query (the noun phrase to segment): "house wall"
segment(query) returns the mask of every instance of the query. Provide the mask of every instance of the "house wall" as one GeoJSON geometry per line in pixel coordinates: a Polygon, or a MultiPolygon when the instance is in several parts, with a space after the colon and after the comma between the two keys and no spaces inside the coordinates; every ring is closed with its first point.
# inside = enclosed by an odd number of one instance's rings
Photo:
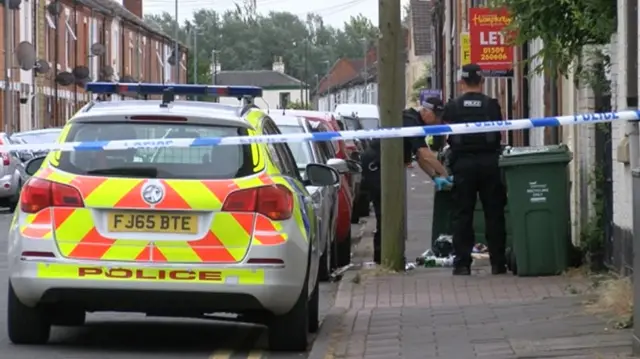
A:
{"type": "MultiPolygon", "coordinates": [[[[300,91],[299,87],[291,89],[263,90],[263,96],[260,98],[256,98],[255,103],[259,108],[272,110],[281,108],[280,103],[280,98],[281,94],[289,93],[289,101],[292,103],[296,102],[301,103],[303,102],[306,96],[305,90],[300,91]]],[[[224,97],[219,99],[219,102],[223,104],[236,105],[241,105],[241,102],[235,98],[224,97]]]]}
{"type": "Polygon", "coordinates": [[[330,98],[326,93],[318,98],[318,111],[332,111],[336,109],[337,104],[350,103],[361,103],[378,104],[378,88],[377,83],[368,83],[366,89],[365,88],[364,84],[355,85],[347,87],[344,87],[335,92],[330,94],[330,98]]]}
{"type": "MultiPolygon", "coordinates": [[[[10,52],[22,41],[27,41],[34,45],[37,58],[47,60],[51,71],[46,75],[35,75],[35,71],[26,71],[18,69],[15,59],[9,71],[11,80],[9,98],[13,104],[11,120],[4,119],[4,111],[0,111],[0,130],[14,131],[61,125],[85,102],[89,99],[82,86],[71,85],[63,86],[55,83],[55,73],[72,72],[76,66],[88,66],[92,79],[97,80],[100,66],[109,65],[114,68],[113,80],[118,80],[119,76],[127,74],[146,82],[162,82],[163,74],[158,70],[163,67],[157,59],[156,50],[164,60],[172,46],[170,40],[118,19],[105,16],[89,8],[79,5],[74,9],[72,0],[62,0],[63,9],[57,19],[49,15],[46,11],[49,0],[22,1],[20,10],[11,10],[13,42],[8,44],[10,52]],[[102,43],[107,49],[106,54],[100,57],[90,57],[89,49],[92,43],[102,43]],[[140,64],[134,68],[133,63],[140,64]],[[24,98],[23,104],[18,100],[24,98]]],[[[4,34],[4,23],[0,30],[0,49],[4,49],[6,41],[11,39],[11,34],[4,34]]],[[[4,107],[4,81],[0,81],[0,110],[4,107]]],[[[167,69],[163,79],[168,82],[173,82],[175,76],[167,69]]],[[[186,70],[181,67],[180,82],[185,82],[186,70]]],[[[0,68],[4,73],[4,56],[0,56],[0,68]]],[[[4,19],[4,7],[0,5],[0,19],[4,19]]]]}

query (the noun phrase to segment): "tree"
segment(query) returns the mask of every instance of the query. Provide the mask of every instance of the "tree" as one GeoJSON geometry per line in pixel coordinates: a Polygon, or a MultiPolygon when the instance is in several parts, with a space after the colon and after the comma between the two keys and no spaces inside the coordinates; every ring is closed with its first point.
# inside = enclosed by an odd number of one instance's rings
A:
{"type": "Polygon", "coordinates": [[[616,1],[608,0],[540,0],[533,2],[529,0],[494,0],[493,6],[506,8],[512,15],[512,21],[508,28],[516,33],[514,44],[521,45],[540,38],[544,43],[544,48],[538,53],[533,56],[541,59],[540,65],[534,70],[540,72],[546,69],[556,69],[559,74],[566,75],[576,60],[582,57],[585,47],[591,45],[603,45],[609,43],[617,28],[616,11],[616,1]]]}
{"type": "Polygon", "coordinates": [[[412,86],[412,91],[410,97],[411,101],[417,102],[419,98],[421,90],[427,88],[431,88],[430,76],[429,76],[431,69],[429,64],[425,64],[425,70],[424,74],[415,81],[412,86]]]}
{"type": "MultiPolygon", "coordinates": [[[[183,43],[190,44],[189,65],[188,70],[192,71],[193,62],[196,56],[198,60],[197,78],[200,83],[210,83],[211,77],[212,50],[216,50],[217,59],[223,70],[251,70],[270,69],[276,55],[283,58],[286,73],[309,84],[315,83],[315,76],[323,77],[328,70],[327,63],[332,64],[341,57],[360,58],[364,55],[364,45],[372,46],[378,37],[377,28],[365,17],[360,15],[353,17],[340,29],[325,25],[321,16],[309,13],[304,19],[288,12],[274,12],[264,15],[255,15],[240,5],[234,9],[221,13],[211,10],[198,10],[193,17],[180,26],[179,38],[183,43]],[[191,31],[197,31],[197,54],[193,53],[192,35],[191,31]]],[[[163,14],[146,16],[144,20],[157,26],[169,34],[173,34],[175,22],[170,14],[163,14]]],[[[193,81],[193,73],[188,80],[193,81]]]]}
{"type": "Polygon", "coordinates": [[[287,109],[309,110],[311,109],[311,106],[310,105],[306,105],[305,107],[305,104],[299,101],[295,101],[287,104],[287,109]]]}

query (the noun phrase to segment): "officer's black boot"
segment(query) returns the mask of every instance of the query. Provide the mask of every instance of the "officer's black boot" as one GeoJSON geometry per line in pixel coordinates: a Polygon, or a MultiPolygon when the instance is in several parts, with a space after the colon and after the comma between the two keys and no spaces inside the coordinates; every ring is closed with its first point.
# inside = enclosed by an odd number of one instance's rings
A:
{"type": "Polygon", "coordinates": [[[381,263],[381,245],[380,234],[377,230],[374,236],[374,257],[373,259],[376,264],[380,265],[381,263]]]}

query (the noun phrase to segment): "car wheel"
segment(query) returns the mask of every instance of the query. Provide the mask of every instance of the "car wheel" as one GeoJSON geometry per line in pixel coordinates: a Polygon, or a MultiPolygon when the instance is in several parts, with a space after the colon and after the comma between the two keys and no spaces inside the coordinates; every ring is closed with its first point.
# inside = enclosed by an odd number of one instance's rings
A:
{"type": "Polygon", "coordinates": [[[332,271],[332,259],[331,242],[331,238],[329,238],[325,249],[323,254],[320,259],[319,274],[319,279],[322,281],[327,281],[330,279],[332,271]]]}
{"type": "Polygon", "coordinates": [[[316,333],[319,328],[319,298],[320,294],[319,281],[316,281],[315,287],[308,304],[308,331],[311,333],[316,333]]]}
{"type": "Polygon", "coordinates": [[[338,242],[337,247],[337,263],[338,267],[342,267],[351,264],[351,231],[349,231],[346,237],[342,241],[338,242]]]}
{"type": "Polygon", "coordinates": [[[45,344],[49,340],[51,328],[51,324],[46,312],[39,308],[33,308],[23,305],[16,295],[11,284],[9,284],[8,293],[7,316],[8,336],[12,343],[17,344],[45,344]]]}

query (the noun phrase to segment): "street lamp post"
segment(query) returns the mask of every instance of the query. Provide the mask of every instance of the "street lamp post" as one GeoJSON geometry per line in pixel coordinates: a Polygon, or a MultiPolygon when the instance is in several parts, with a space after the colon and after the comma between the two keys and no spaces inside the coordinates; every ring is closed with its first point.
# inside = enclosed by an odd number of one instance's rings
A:
{"type": "Polygon", "coordinates": [[[175,65],[175,77],[174,82],[179,83],[180,60],[179,47],[179,20],[178,16],[179,0],[175,0],[175,27],[174,31],[175,43],[174,47],[175,65]]]}

